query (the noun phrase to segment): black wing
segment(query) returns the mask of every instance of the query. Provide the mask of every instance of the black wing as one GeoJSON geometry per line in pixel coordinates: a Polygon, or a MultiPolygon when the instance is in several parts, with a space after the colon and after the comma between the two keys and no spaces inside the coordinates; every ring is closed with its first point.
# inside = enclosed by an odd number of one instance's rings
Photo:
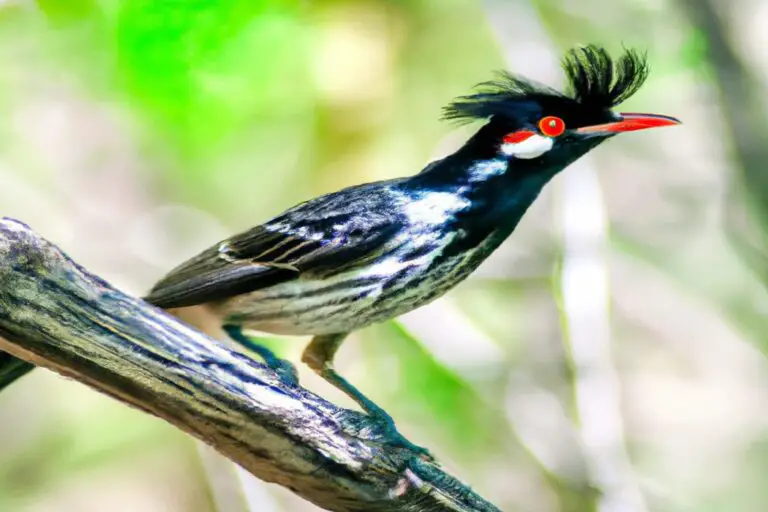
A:
{"type": "Polygon", "coordinates": [[[225,240],[179,266],[155,285],[145,300],[161,308],[184,307],[222,300],[308,275],[320,277],[362,265],[375,258],[389,247],[402,227],[402,220],[397,207],[399,195],[389,186],[394,182],[381,182],[353,187],[300,204],[264,224],[225,240]]]}
{"type": "Polygon", "coordinates": [[[22,360],[16,358],[9,354],[0,352],[0,391],[14,382],[35,368],[35,366],[22,360]]]}

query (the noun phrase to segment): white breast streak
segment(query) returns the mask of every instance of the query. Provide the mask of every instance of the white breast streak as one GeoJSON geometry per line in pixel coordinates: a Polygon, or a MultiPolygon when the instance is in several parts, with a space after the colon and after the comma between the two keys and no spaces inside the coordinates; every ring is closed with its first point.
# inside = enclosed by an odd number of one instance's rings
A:
{"type": "Polygon", "coordinates": [[[522,159],[530,159],[538,157],[552,149],[554,142],[552,138],[536,134],[521,142],[517,143],[506,143],[501,146],[501,151],[507,155],[522,159]]]}

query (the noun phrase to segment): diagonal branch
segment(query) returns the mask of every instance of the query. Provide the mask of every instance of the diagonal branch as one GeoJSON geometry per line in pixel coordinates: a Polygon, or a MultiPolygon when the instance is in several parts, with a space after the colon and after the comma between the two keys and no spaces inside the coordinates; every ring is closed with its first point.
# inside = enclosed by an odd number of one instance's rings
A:
{"type": "Polygon", "coordinates": [[[124,294],[76,264],[53,245],[16,220],[0,219],[0,348],[11,355],[75,379],[132,406],[159,417],[207,443],[261,479],[283,485],[323,508],[336,511],[498,511],[461,482],[411,451],[385,444],[384,436],[366,427],[361,413],[340,408],[307,391],[281,385],[271,370],[225,347],[142,300],[124,294]]]}

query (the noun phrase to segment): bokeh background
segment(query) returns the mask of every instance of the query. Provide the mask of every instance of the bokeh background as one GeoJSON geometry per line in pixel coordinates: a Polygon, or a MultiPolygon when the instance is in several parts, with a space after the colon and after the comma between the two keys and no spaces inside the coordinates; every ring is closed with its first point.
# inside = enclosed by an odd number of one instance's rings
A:
{"type": "MultiPolygon", "coordinates": [[[[506,511],[696,512],[768,510],[768,330],[767,260],[768,152],[765,98],[768,94],[768,3],[757,0],[581,0],[271,0],[1,0],[0,5],[0,214],[24,220],[92,271],[138,295],[179,262],[229,234],[252,226],[306,198],[359,182],[408,175],[460,144],[475,127],[457,129],[439,120],[441,107],[502,67],[560,86],[559,60],[565,48],[595,42],[617,53],[624,45],[648,50],[651,80],[623,109],[677,115],[684,126],[622,136],[606,144],[553,180],[513,236],[475,275],[446,297],[395,322],[359,331],[344,347],[337,367],[391,413],[414,443],[428,445],[448,468],[506,511]]],[[[0,395],[0,511],[265,512],[317,510],[282,489],[250,478],[172,427],[41,369],[0,395]]],[[[270,338],[269,344],[296,360],[306,340],[270,338]]],[[[302,369],[306,384],[343,404],[347,400],[302,369]]]]}

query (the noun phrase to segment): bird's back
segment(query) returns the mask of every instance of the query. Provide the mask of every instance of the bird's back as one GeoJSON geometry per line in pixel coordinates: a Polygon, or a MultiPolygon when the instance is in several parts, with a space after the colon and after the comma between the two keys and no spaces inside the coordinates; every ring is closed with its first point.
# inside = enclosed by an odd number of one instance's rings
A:
{"type": "Polygon", "coordinates": [[[171,271],[154,286],[145,300],[159,307],[172,308],[224,301],[229,298],[297,279],[303,274],[321,275],[351,266],[364,264],[368,258],[375,257],[376,251],[388,241],[400,227],[400,217],[390,203],[393,199],[392,188],[398,180],[354,186],[299,204],[265,223],[222,241],[186,261],[171,271]]]}
{"type": "Polygon", "coordinates": [[[296,334],[318,334],[351,330],[404,313],[440,296],[471,272],[481,260],[472,250],[446,256],[445,249],[464,233],[453,226],[456,215],[470,207],[470,201],[454,191],[414,190],[404,185],[406,180],[392,180],[353,187],[303,203],[259,226],[221,242],[176,268],[153,288],[146,300],[163,308],[176,308],[205,304],[216,309],[221,317],[259,330],[296,334]]]}
{"type": "Polygon", "coordinates": [[[377,191],[385,200],[367,207],[387,209],[379,215],[386,221],[370,227],[365,237],[370,243],[360,251],[352,263],[346,258],[322,267],[322,271],[305,270],[298,273],[296,278],[231,298],[218,305],[222,317],[258,330],[287,334],[323,334],[350,331],[403,314],[441,296],[472,272],[492,249],[485,240],[475,247],[455,253],[445,251],[457,238],[467,235],[456,228],[452,220],[455,215],[469,207],[468,201],[460,195],[446,191],[421,191],[416,195],[396,186],[377,191]]]}

